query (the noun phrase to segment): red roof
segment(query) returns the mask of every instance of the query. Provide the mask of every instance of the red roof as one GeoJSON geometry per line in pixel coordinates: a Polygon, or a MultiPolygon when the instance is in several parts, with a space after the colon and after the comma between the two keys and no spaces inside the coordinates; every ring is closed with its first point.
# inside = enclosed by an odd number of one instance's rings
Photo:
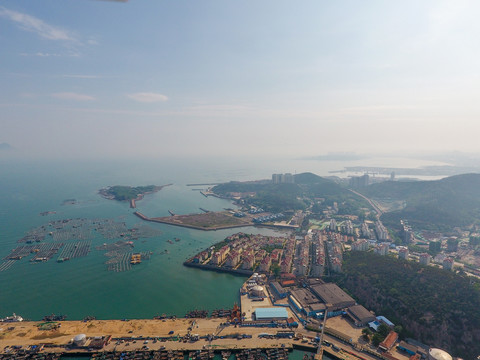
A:
{"type": "Polygon", "coordinates": [[[398,338],[398,334],[396,332],[392,331],[391,331],[384,340],[379,344],[379,348],[382,348],[388,350],[394,345],[398,338]]]}
{"type": "Polygon", "coordinates": [[[287,281],[283,281],[282,280],[281,285],[285,287],[286,286],[290,286],[295,285],[295,281],[293,280],[285,280],[287,281]]]}

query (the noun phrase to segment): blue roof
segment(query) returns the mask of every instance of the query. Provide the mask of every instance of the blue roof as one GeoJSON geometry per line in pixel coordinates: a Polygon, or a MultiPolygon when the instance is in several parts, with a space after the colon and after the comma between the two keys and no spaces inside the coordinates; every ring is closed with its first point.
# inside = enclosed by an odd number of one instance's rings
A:
{"type": "Polygon", "coordinates": [[[272,318],[281,319],[286,319],[288,318],[288,314],[286,308],[282,307],[276,307],[272,308],[257,308],[255,311],[255,316],[257,320],[268,319],[274,319],[272,318]]]}
{"type": "Polygon", "coordinates": [[[394,324],[385,317],[383,316],[377,316],[377,320],[383,321],[386,325],[390,326],[394,326],[394,324]]]}

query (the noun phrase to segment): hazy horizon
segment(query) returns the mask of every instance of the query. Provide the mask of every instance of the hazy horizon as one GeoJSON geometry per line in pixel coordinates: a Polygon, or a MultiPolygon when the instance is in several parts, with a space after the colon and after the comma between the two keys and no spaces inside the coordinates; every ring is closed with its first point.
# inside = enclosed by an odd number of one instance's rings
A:
{"type": "Polygon", "coordinates": [[[0,152],[0,157],[87,159],[97,158],[216,157],[287,157],[292,159],[340,153],[390,156],[402,154],[419,157],[458,151],[464,154],[480,154],[477,89],[480,22],[475,19],[480,3],[473,1],[405,1],[396,3],[377,1],[360,2],[350,1],[323,2],[309,1],[294,5],[287,1],[246,2],[159,2],[63,1],[4,0],[0,6],[0,46],[2,50],[0,78],[0,143],[9,143],[15,150],[0,152]]]}

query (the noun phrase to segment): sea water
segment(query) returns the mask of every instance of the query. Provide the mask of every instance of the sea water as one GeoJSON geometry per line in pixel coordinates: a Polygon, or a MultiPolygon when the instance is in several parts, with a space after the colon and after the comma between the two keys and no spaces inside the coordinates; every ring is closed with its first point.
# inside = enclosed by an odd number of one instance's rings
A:
{"type": "MultiPolygon", "coordinates": [[[[147,318],[162,314],[184,316],[187,311],[197,309],[231,308],[238,299],[238,291],[246,277],[206,271],[184,267],[183,263],[187,258],[237,232],[256,233],[268,235],[286,235],[282,232],[264,228],[247,227],[214,231],[203,231],[162,224],[143,222],[160,231],[159,235],[151,238],[135,240],[133,251],[152,251],[152,258],[122,273],[107,271],[105,252],[96,250],[95,246],[113,242],[120,239],[106,240],[98,236],[93,239],[89,255],[61,263],[56,263],[56,256],[44,263],[30,263],[28,257],[18,261],[10,268],[0,273],[0,317],[16,313],[27,319],[38,320],[49,313],[64,314],[71,320],[77,320],[89,315],[102,319],[147,318]],[[167,241],[176,238],[181,241],[167,241]]],[[[156,161],[16,161],[2,159],[0,165],[0,259],[7,256],[29,230],[55,220],[80,218],[93,219],[112,219],[125,223],[130,227],[142,222],[134,214],[128,203],[104,199],[98,195],[98,189],[112,185],[154,185],[174,184],[137,202],[138,210],[150,217],[168,216],[168,210],[181,214],[198,213],[200,207],[214,211],[235,207],[230,201],[201,195],[197,189],[207,186],[186,186],[190,183],[207,183],[270,178],[272,172],[293,172],[297,163],[258,161],[233,162],[226,160],[216,161],[194,161],[165,159],[156,161]],[[75,204],[62,204],[67,199],[75,199],[75,204]],[[39,216],[44,211],[57,212],[46,216],[39,216]]],[[[302,358],[304,352],[294,351],[290,358],[302,358]]]]}
{"type": "MultiPolygon", "coordinates": [[[[65,314],[72,320],[92,315],[100,319],[125,318],[149,318],[162,313],[183,316],[188,310],[199,309],[230,308],[238,301],[238,290],[246,278],[184,267],[183,262],[189,257],[238,231],[268,234],[279,233],[270,229],[244,228],[230,229],[207,232],[161,224],[144,222],[162,233],[152,238],[135,240],[133,251],[152,251],[152,257],[128,271],[118,273],[107,271],[105,251],[95,250],[95,246],[116,241],[121,239],[106,240],[98,236],[93,239],[90,255],[57,264],[55,255],[49,262],[32,263],[26,258],[18,261],[9,269],[0,273],[0,316],[6,316],[14,312],[28,319],[37,320],[50,313],[65,314]],[[181,241],[167,241],[176,238],[181,241]]],[[[131,210],[128,203],[104,199],[98,195],[98,190],[106,186],[119,184],[123,185],[174,184],[137,202],[138,210],[150,217],[168,216],[168,209],[180,214],[199,213],[199,207],[214,211],[236,207],[229,201],[211,197],[207,198],[186,184],[190,182],[227,180],[228,173],[222,179],[214,169],[198,168],[193,175],[181,164],[173,165],[157,163],[147,163],[140,167],[137,162],[125,163],[78,163],[18,163],[2,164],[2,175],[0,181],[0,258],[6,257],[28,230],[54,220],[81,218],[94,219],[112,219],[125,223],[130,227],[143,222],[131,210]],[[75,204],[63,204],[64,199],[75,199],[75,204]],[[39,216],[44,211],[57,212],[46,216],[39,216]]]]}

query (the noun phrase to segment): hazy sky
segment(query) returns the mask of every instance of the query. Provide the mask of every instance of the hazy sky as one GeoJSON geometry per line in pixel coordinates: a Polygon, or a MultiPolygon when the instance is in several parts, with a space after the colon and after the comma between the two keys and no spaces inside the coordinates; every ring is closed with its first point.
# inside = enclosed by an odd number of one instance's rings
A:
{"type": "Polygon", "coordinates": [[[138,156],[246,154],[305,156],[345,151],[373,152],[454,150],[480,152],[480,64],[480,1],[318,1],[189,1],[131,0],[127,2],[84,0],[2,0],[0,4],[0,143],[5,141],[29,156],[81,157],[138,156]]]}

